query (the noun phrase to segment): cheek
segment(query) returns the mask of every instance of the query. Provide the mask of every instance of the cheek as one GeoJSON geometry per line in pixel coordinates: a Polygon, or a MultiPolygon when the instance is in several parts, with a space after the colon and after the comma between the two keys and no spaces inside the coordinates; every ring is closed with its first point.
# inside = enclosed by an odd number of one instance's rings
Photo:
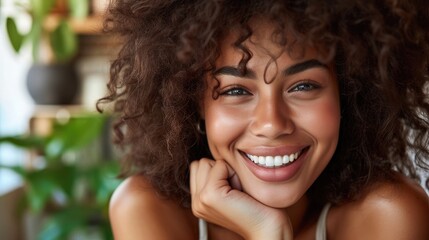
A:
{"type": "Polygon", "coordinates": [[[313,130],[318,133],[318,135],[322,136],[326,136],[337,135],[339,128],[340,113],[339,112],[339,106],[332,104],[323,104],[309,114],[312,114],[307,118],[313,123],[312,126],[313,130]]]}
{"type": "Polygon", "coordinates": [[[340,107],[337,98],[333,97],[331,98],[327,98],[320,101],[316,104],[314,104],[301,113],[300,118],[301,125],[306,131],[312,135],[319,144],[333,145],[329,148],[335,148],[337,143],[339,134],[340,118],[340,107]]]}
{"type": "Polygon", "coordinates": [[[205,114],[206,132],[209,145],[211,151],[214,157],[218,158],[221,153],[222,149],[228,149],[240,135],[245,127],[246,123],[246,117],[244,117],[232,108],[219,107],[215,104],[207,104],[205,110],[205,114]]]}

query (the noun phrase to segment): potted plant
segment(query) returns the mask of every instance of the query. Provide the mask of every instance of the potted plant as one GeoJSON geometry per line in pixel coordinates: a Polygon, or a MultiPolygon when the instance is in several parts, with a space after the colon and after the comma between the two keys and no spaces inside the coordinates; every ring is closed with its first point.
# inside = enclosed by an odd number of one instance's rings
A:
{"type": "Polygon", "coordinates": [[[100,143],[100,139],[106,139],[103,133],[106,128],[108,117],[100,115],[91,114],[73,118],[66,123],[55,122],[52,132],[45,136],[36,135],[0,136],[0,144],[11,144],[37,154],[38,158],[44,162],[38,166],[8,166],[0,165],[0,167],[9,169],[19,174],[24,182],[24,211],[44,216],[41,227],[37,232],[37,239],[47,240],[52,239],[113,239],[108,218],[108,203],[113,190],[118,186],[119,181],[116,177],[119,167],[118,162],[113,159],[108,159],[110,154],[102,154],[95,146],[100,143]]]}
{"type": "Polygon", "coordinates": [[[69,23],[70,18],[83,18],[88,14],[89,4],[89,0],[28,0],[24,2],[16,0],[15,4],[17,8],[17,16],[8,16],[6,20],[6,29],[8,37],[13,48],[18,53],[21,51],[24,45],[30,45],[32,50],[33,62],[27,75],[27,86],[30,94],[37,104],[72,104],[80,88],[78,77],[73,65],[72,60],[78,49],[78,43],[76,34],[73,30],[69,23]],[[31,25],[28,32],[24,33],[18,30],[17,24],[20,14],[27,14],[31,20],[31,25]],[[52,18],[48,22],[48,17],[55,16],[55,23],[52,25],[52,18]],[[58,10],[59,8],[67,10],[58,10]]]}

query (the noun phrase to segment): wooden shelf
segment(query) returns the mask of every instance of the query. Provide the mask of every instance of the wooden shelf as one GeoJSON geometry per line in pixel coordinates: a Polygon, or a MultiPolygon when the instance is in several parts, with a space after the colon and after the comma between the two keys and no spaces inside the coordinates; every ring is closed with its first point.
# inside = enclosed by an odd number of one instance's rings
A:
{"type": "MultiPolygon", "coordinates": [[[[92,15],[82,19],[69,19],[68,21],[75,32],[79,34],[100,34],[102,33],[103,25],[103,17],[100,15],[92,15]]],[[[51,15],[47,17],[45,24],[46,30],[47,28],[50,32],[51,31],[57,27],[61,19],[61,15],[51,15]]]]}

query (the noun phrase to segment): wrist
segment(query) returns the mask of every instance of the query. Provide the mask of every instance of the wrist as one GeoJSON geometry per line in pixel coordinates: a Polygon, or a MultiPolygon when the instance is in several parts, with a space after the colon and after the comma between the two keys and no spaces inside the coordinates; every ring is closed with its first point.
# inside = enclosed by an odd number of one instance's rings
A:
{"type": "Polygon", "coordinates": [[[282,219],[282,220],[274,222],[266,222],[250,234],[249,236],[245,237],[245,239],[252,240],[268,239],[277,240],[293,240],[293,229],[290,223],[289,219],[282,219]]]}
{"type": "Polygon", "coordinates": [[[244,239],[253,240],[267,239],[274,240],[293,240],[293,233],[290,231],[286,231],[283,229],[284,230],[268,231],[267,231],[256,233],[248,238],[246,238],[244,239]]]}

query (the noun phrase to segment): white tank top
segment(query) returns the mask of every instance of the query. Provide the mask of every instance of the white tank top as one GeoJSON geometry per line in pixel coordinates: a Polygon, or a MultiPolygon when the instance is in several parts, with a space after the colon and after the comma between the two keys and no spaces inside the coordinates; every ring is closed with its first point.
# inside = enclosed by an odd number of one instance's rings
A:
{"type": "Polygon", "coordinates": [[[315,240],[327,240],[326,227],[326,220],[329,209],[331,205],[329,204],[330,203],[326,204],[322,210],[317,223],[316,229],[316,233],[315,240]]]}
{"type": "Polygon", "coordinates": [[[208,236],[207,225],[206,221],[202,219],[199,219],[199,240],[208,240],[208,236]]]}
{"type": "MultiPolygon", "coordinates": [[[[326,222],[327,214],[329,210],[330,206],[330,204],[326,204],[322,210],[317,223],[316,229],[315,240],[325,240],[327,239],[326,232],[326,222]]],[[[207,222],[202,219],[199,219],[199,240],[208,240],[207,222]]]]}

